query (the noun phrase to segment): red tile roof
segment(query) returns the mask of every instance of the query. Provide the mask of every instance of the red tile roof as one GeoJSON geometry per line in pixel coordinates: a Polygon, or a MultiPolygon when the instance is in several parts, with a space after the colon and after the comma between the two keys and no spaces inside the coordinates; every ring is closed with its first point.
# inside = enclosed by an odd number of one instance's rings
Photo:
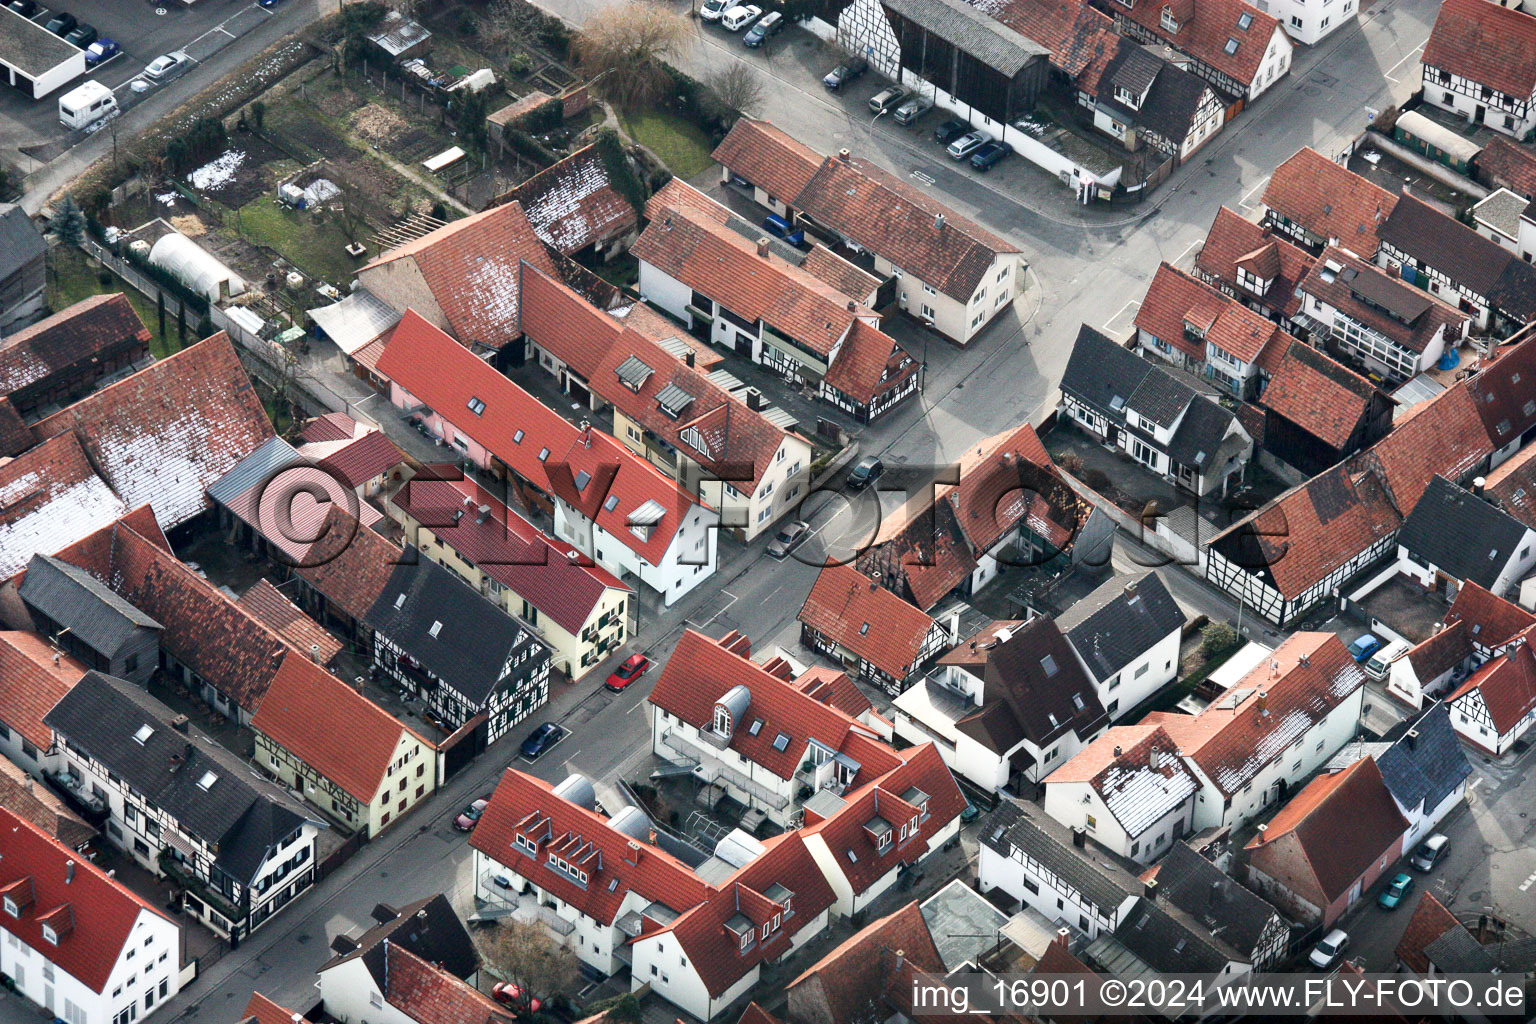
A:
{"type": "Polygon", "coordinates": [[[64,846],[6,808],[0,807],[0,834],[5,854],[0,860],[0,891],[22,882],[22,888],[30,888],[32,898],[18,918],[6,920],[5,929],[93,991],[101,994],[142,913],[163,917],[158,910],[76,852],[64,846]],[[44,940],[41,933],[41,919],[62,910],[71,914],[72,927],[61,930],[57,945],[44,940]]]}
{"type": "Polygon", "coordinates": [[[1440,475],[1455,483],[1470,473],[1495,449],[1482,425],[1474,396],[1464,381],[1416,407],[1397,419],[1391,432],[1374,446],[1358,454],[1348,465],[1352,471],[1371,469],[1379,472],[1398,511],[1405,516],[1411,512],[1434,476],[1440,475]]]}
{"type": "Polygon", "coordinates": [[[1421,893],[1419,900],[1395,950],[1397,957],[1408,970],[1418,974],[1428,974],[1429,962],[1424,949],[1450,930],[1462,927],[1453,914],[1440,903],[1429,889],[1425,888],[1421,893]]]}
{"type": "Polygon", "coordinates": [[[1499,184],[1512,190],[1528,199],[1536,199],[1536,154],[1528,148],[1501,134],[1494,134],[1475,159],[1480,180],[1499,184]]]}
{"type": "Polygon", "coordinates": [[[813,245],[801,264],[802,269],[828,284],[842,294],[866,303],[871,301],[880,284],[879,279],[832,252],[822,244],[813,245]]]}
{"type": "Polygon", "coordinates": [[[525,260],[546,273],[555,273],[554,263],[520,204],[511,202],[448,224],[380,256],[359,271],[363,284],[381,299],[403,311],[413,298],[409,281],[424,284],[441,311],[449,331],[465,346],[479,345],[497,349],[517,339],[519,265],[525,260]],[[391,264],[402,264],[387,271],[379,270],[391,264]]]}
{"type": "Polygon", "coordinates": [[[1472,652],[1467,623],[1458,620],[1413,647],[1406,656],[1420,682],[1426,683],[1439,677],[1470,657],[1472,652]]]}
{"type": "Polygon", "coordinates": [[[304,441],[312,443],[350,439],[366,428],[348,414],[340,412],[332,412],[315,417],[306,422],[301,430],[304,441]]]}
{"type": "Polygon", "coordinates": [[[1254,296],[1289,317],[1299,311],[1300,299],[1295,294],[1295,287],[1306,274],[1315,259],[1310,254],[1224,206],[1219,209],[1195,262],[1197,269],[1250,294],[1247,288],[1239,286],[1237,272],[1240,267],[1271,284],[1263,294],[1254,296]]]}
{"type": "Polygon", "coordinates": [[[918,661],[924,644],[936,624],[932,618],[846,563],[825,566],[819,574],[798,616],[799,621],[826,636],[834,643],[851,651],[894,679],[901,680],[919,668],[918,661]]]}
{"type": "Polygon", "coordinates": [[[832,1021],[861,1021],[872,1010],[882,1019],[893,1011],[911,1015],[914,974],[918,972],[943,975],[947,970],[918,904],[913,902],[859,930],[784,987],[790,992],[807,985],[815,985],[813,1000],[824,1003],[832,1021]],[[903,954],[904,962],[896,961],[897,953],[903,954]]]}
{"type": "Polygon", "coordinates": [[[1162,726],[1184,754],[1194,760],[1205,776],[1227,796],[1239,791],[1267,765],[1283,755],[1320,720],[1364,686],[1364,675],[1335,633],[1296,633],[1285,640],[1272,654],[1197,715],[1157,712],[1144,720],[1162,726]]]}
{"type": "Polygon", "coordinates": [[[419,1024],[510,1024],[516,1017],[487,996],[446,970],[428,963],[401,945],[385,940],[385,976],[387,980],[386,990],[382,994],[385,1001],[419,1024]]]}
{"type": "Polygon", "coordinates": [[[1475,691],[1479,693],[1499,736],[1509,733],[1529,714],[1536,709],[1536,658],[1527,642],[1514,646],[1484,664],[1459,687],[1445,698],[1447,704],[1454,704],[1475,691]]]}
{"type": "Polygon", "coordinates": [[[4,757],[0,757],[0,807],[4,807],[33,824],[46,834],[71,848],[77,848],[99,835],[98,830],[68,808],[50,788],[35,780],[14,762],[4,757]]]}
{"type": "Polygon", "coordinates": [[[307,443],[297,448],[300,454],[314,461],[352,488],[357,488],[383,475],[406,460],[405,454],[381,431],[375,429],[363,432],[354,438],[307,443]]]}
{"type": "Polygon", "coordinates": [[[1528,445],[1486,475],[1486,493],[1489,499],[1512,516],[1529,526],[1536,527],[1536,446],[1528,445]]]}
{"type": "Polygon", "coordinates": [[[1341,771],[1316,777],[1292,797],[1270,821],[1267,830],[1249,841],[1245,848],[1251,866],[1274,873],[1269,866],[1270,854],[1293,842],[1311,869],[1317,890],[1297,894],[1325,907],[1338,898],[1399,843],[1409,826],[1383,780],[1374,758],[1366,757],[1341,771]]]}
{"type": "Polygon", "coordinates": [[[1291,339],[1276,324],[1214,288],[1164,262],[1160,265],[1135,317],[1135,326],[1201,361],[1206,360],[1206,344],[1189,340],[1185,335],[1185,323],[1193,324],[1205,332],[1205,341],[1249,363],[1257,361],[1268,346],[1287,344],[1291,339]]]}
{"type": "Polygon", "coordinates": [[[1445,618],[1447,626],[1460,622],[1465,624],[1470,642],[1492,650],[1502,647],[1519,634],[1536,624],[1536,617],[1522,608],[1493,594],[1475,582],[1468,581],[1461,586],[1445,618]]]}
{"type": "Polygon", "coordinates": [[[101,474],[130,507],[151,503],[162,528],[172,529],[210,507],[203,490],[274,435],[270,421],[226,333],[220,332],[101,390],[34,425],[36,437],[49,438],[73,431],[101,474]]]}
{"type": "Polygon", "coordinates": [[[843,338],[857,315],[878,319],[873,311],[772,251],[760,255],[756,243],[727,225],[729,214],[722,206],[717,212],[703,205],[713,202],[680,179],[674,179],[647,201],[646,212],[650,223],[630,250],[635,257],[722,304],[735,315],[762,322],[825,357],[843,338]]]}
{"type": "Polygon", "coordinates": [[[638,221],[636,209],[611,184],[607,169],[595,146],[588,145],[528,178],[503,197],[501,201],[516,200],[521,206],[538,237],[561,253],[568,255],[594,243],[604,242],[634,228],[638,221]]]}
{"type": "Polygon", "coordinates": [[[1080,0],[1010,0],[986,8],[993,18],[1027,38],[1048,48],[1052,65],[1073,81],[1078,89],[1091,93],[1097,93],[1098,74],[1117,51],[1119,38],[1111,18],[1080,0]]]}
{"type": "Polygon", "coordinates": [[[896,390],[920,371],[919,365],[901,345],[878,328],[862,320],[856,320],[824,379],[826,384],[863,403],[870,404],[876,397],[896,390]]]}
{"type": "Polygon", "coordinates": [[[430,747],[430,743],[410,730],[361,693],[299,654],[289,653],[272,680],[250,727],[266,736],[365,805],[371,803],[386,780],[386,772],[396,755],[403,734],[409,733],[430,747]]]}
{"type": "Polygon", "coordinates": [[[15,631],[0,631],[0,720],[40,750],[46,751],[53,743],[51,730],[43,722],[44,717],[87,671],[87,667],[68,654],[59,653],[42,637],[35,633],[15,631]]]}
{"type": "Polygon", "coordinates": [[[253,992],[241,1019],[242,1022],[253,1021],[257,1024],[292,1024],[294,1018],[297,1014],[277,1004],[259,992],[253,992]]]}
{"type": "Polygon", "coordinates": [[[698,500],[655,467],[597,429],[583,432],[411,311],[404,316],[379,364],[379,370],[421,402],[445,416],[457,431],[474,439],[524,479],[572,505],[652,565],[660,563],[682,521],[698,500]],[[629,516],[642,505],[655,501],[666,513],[644,540],[629,529],[629,516]],[[578,494],[573,486],[576,476],[585,470],[597,484],[578,494]],[[486,404],[479,416],[469,411],[468,403],[477,398],[486,404]],[[539,453],[547,448],[547,460],[540,460],[539,453]]]}
{"type": "MultiPolygon", "coordinates": [[[[729,745],[736,753],[782,779],[791,779],[803,761],[806,748],[812,738],[835,750],[842,750],[851,737],[874,735],[874,731],[851,716],[804,693],[725,645],[740,634],[729,634],[718,642],[688,628],[679,640],[649,697],[650,703],[702,731],[712,730],[715,703],[737,684],[747,687],[752,702],[736,724],[729,745]],[[765,723],[753,736],[746,725],[758,717],[765,723]],[[774,748],[775,739],[782,732],[790,738],[781,751],[774,748]]],[[[900,759],[883,744],[871,744],[869,757],[857,757],[863,767],[853,781],[858,786],[895,768],[900,759]]]]}
{"type": "Polygon", "coordinates": [[[1396,205],[1396,196],[1328,159],[1309,147],[1304,147],[1276,168],[1261,201],[1271,211],[1299,225],[1325,242],[1337,239],[1337,244],[1364,258],[1373,257],[1380,243],[1380,229],[1396,205]]]}
{"type": "Polygon", "coordinates": [[[1369,415],[1377,389],[1370,381],[1348,369],[1319,350],[1298,342],[1285,346],[1262,397],[1263,404],[1274,413],[1292,422],[1336,450],[1344,450],[1361,419],[1369,415]]]}
{"type": "Polygon", "coordinates": [[[0,581],[22,571],[34,553],[51,554],[121,517],[129,508],[97,473],[75,434],[65,433],[34,447],[0,467],[0,581]]]}
{"type": "Polygon", "coordinates": [[[1115,9],[1117,14],[1134,21],[1167,43],[1248,87],[1254,85],[1272,39],[1277,35],[1289,42],[1276,18],[1241,0],[1203,0],[1197,5],[1190,0],[1184,20],[1177,32],[1169,32],[1160,24],[1164,5],[1142,2],[1126,10],[1115,9]],[[1231,40],[1237,40],[1236,52],[1226,52],[1231,40]],[[1241,26],[1243,17],[1249,18],[1246,29],[1241,26]]]}
{"type": "Polygon", "coordinates": [[[852,681],[845,672],[824,666],[813,666],[797,677],[789,680],[793,686],[814,699],[833,707],[854,718],[859,718],[872,713],[873,704],[852,681]]]}
{"type": "Polygon", "coordinates": [[[111,358],[125,352],[145,349],[151,336],[125,295],[116,293],[88,298],[38,322],[0,339],[0,395],[10,395],[36,385],[57,373],[66,372],[105,356],[111,358]]]}
{"type": "Polygon", "coordinates": [[[471,479],[437,480],[427,471],[413,478],[390,500],[487,575],[500,582],[574,636],[579,634],[609,589],[629,591],[629,587],[563,541],[542,533],[471,479]],[[482,523],[477,510],[482,507],[489,509],[482,523]]]}
{"type": "Polygon", "coordinates": [[[768,122],[742,116],[711,155],[716,162],[764,189],[774,198],[791,205],[816,173],[823,160],[822,156],[768,122]]]}
{"type": "Polygon", "coordinates": [[[1518,102],[1528,101],[1536,90],[1536,18],[1518,9],[1483,0],[1442,0],[1436,21],[1420,59],[1423,65],[1439,69],[1510,95],[1518,102]]]}
{"type": "Polygon", "coordinates": [[[748,1004],[736,1024],[786,1024],[781,1019],[769,1013],[755,1001],[748,1004]]]}
{"type": "Polygon", "coordinates": [[[329,664],[345,645],[304,612],[266,579],[262,577],[235,602],[238,606],[286,641],[297,650],[315,654],[320,664],[329,664]]]}
{"type": "Polygon", "coordinates": [[[8,396],[0,396],[0,458],[11,457],[22,453],[33,445],[34,439],[31,431],[8,396]]]}
{"type": "Polygon", "coordinates": [[[323,595],[342,612],[353,619],[361,621],[386,587],[396,567],[404,558],[404,549],[370,529],[363,527],[341,507],[333,506],[318,541],[307,549],[295,567],[296,573],[323,595]]]}
{"type": "Polygon", "coordinates": [[[1474,399],[1477,410],[1492,444],[1499,448],[1513,442],[1536,424],[1536,398],[1532,391],[1532,381],[1536,379],[1536,335],[1528,335],[1524,341],[1494,349],[1489,359],[1484,361],[1479,372],[1466,380],[1465,386],[1474,399]]]}

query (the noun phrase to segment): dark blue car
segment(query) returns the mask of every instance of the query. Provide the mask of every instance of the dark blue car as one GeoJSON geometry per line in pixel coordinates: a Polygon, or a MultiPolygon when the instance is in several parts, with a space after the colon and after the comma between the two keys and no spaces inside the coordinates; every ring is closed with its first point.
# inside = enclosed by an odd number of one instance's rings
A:
{"type": "Polygon", "coordinates": [[[971,163],[974,169],[985,172],[1012,152],[1012,147],[1007,143],[1000,141],[991,141],[984,144],[971,155],[971,163]]]}
{"type": "Polygon", "coordinates": [[[520,749],[521,755],[529,760],[535,760],[549,750],[563,735],[563,731],[559,725],[552,723],[546,723],[536,728],[522,743],[520,749]]]}
{"type": "Polygon", "coordinates": [[[776,214],[769,213],[764,219],[763,225],[770,233],[794,246],[800,246],[804,244],[805,237],[803,230],[794,227],[786,220],[776,214]]]}

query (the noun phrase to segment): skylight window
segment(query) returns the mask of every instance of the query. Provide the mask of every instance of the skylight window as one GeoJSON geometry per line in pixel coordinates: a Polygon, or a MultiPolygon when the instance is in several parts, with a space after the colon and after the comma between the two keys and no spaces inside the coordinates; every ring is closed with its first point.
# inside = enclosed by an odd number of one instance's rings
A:
{"type": "Polygon", "coordinates": [[[1253,20],[1251,12],[1245,12],[1240,15],[1238,22],[1238,27],[1242,30],[1246,30],[1250,28],[1253,20]]]}
{"type": "Polygon", "coordinates": [[[616,876],[611,878],[607,887],[607,891],[612,892],[616,891],[619,883],[619,878],[616,876]]]}
{"type": "Polygon", "coordinates": [[[149,724],[144,724],[139,727],[134,736],[135,741],[142,745],[146,744],[147,740],[153,735],[154,730],[149,724]]]}
{"type": "Polygon", "coordinates": [[[869,623],[862,623],[859,633],[862,636],[867,635],[869,628],[869,623]]]}
{"type": "Polygon", "coordinates": [[[199,789],[206,791],[210,790],[217,780],[218,776],[213,771],[203,773],[197,784],[199,789]]]}
{"type": "Polygon", "coordinates": [[[615,495],[610,495],[604,502],[603,506],[604,510],[610,512],[614,511],[618,503],[618,497],[615,495]]]}
{"type": "Polygon", "coordinates": [[[1223,48],[1225,53],[1229,55],[1235,54],[1239,47],[1239,40],[1230,36],[1223,48]]]}
{"type": "Polygon", "coordinates": [[[578,492],[584,491],[585,487],[589,484],[592,478],[589,472],[583,470],[577,473],[574,483],[578,492]]]}
{"type": "Polygon", "coordinates": [[[1080,711],[1085,709],[1085,703],[1081,694],[1074,693],[1072,698],[1075,707],[1080,711]]]}
{"type": "Polygon", "coordinates": [[[398,595],[396,600],[393,607],[397,610],[401,609],[406,599],[406,594],[403,592],[398,595]]]}
{"type": "Polygon", "coordinates": [[[542,447],[538,456],[538,460],[542,462],[546,461],[551,451],[546,447],[542,447]]]}
{"type": "Polygon", "coordinates": [[[781,752],[786,750],[790,740],[790,736],[787,733],[779,732],[772,744],[775,750],[781,752]]]}
{"type": "Polygon", "coordinates": [[[439,635],[443,624],[439,621],[434,621],[429,630],[429,636],[436,639],[439,635]]]}
{"type": "Polygon", "coordinates": [[[520,445],[525,435],[525,431],[519,428],[514,434],[513,438],[513,442],[520,445]]]}
{"type": "Polygon", "coordinates": [[[482,415],[486,407],[486,403],[477,397],[472,397],[467,404],[468,409],[477,416],[482,415]]]}
{"type": "Polygon", "coordinates": [[[764,724],[763,718],[755,718],[750,725],[748,732],[750,736],[757,736],[760,732],[764,724]]]}
{"type": "Polygon", "coordinates": [[[1040,660],[1042,668],[1048,677],[1052,677],[1058,672],[1058,667],[1053,655],[1047,655],[1040,660]]]}

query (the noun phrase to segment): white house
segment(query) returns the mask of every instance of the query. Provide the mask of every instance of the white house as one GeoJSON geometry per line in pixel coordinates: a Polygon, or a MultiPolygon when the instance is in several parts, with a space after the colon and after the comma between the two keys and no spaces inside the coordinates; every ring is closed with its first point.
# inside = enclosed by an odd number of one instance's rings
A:
{"type": "Polygon", "coordinates": [[[1308,4],[1303,0],[1270,0],[1266,8],[1280,23],[1292,40],[1302,45],[1314,45],[1341,28],[1357,20],[1359,13],[1358,0],[1329,0],[1325,2],[1308,4]]]}
{"type": "Polygon", "coordinates": [[[179,991],[181,937],[178,926],[119,881],[7,809],[0,806],[0,905],[0,975],[24,998],[44,1010],[47,1017],[71,1024],[124,1024],[148,1016],[179,991]]]}
{"type": "Polygon", "coordinates": [[[1332,770],[1341,770],[1363,757],[1374,757],[1384,782],[1409,826],[1403,836],[1402,850],[1410,851],[1465,799],[1471,766],[1457,738],[1447,704],[1437,703],[1409,723],[1407,729],[1392,743],[1352,743],[1345,746],[1329,765],[1332,770]]]}
{"type": "Polygon", "coordinates": [[[1100,701],[1112,721],[1124,716],[1172,682],[1178,673],[1180,641],[1186,619],[1158,572],[1148,572],[1111,578],[1057,616],[1056,624],[1064,633],[1096,689],[1100,701]]]}
{"type": "Polygon", "coordinates": [[[42,717],[87,671],[86,666],[69,655],[57,651],[41,636],[30,632],[0,631],[0,754],[39,779],[46,772],[56,771],[63,764],[63,751],[54,744],[54,738],[42,717]]]}
{"type": "Polygon", "coordinates": [[[1438,590],[1451,600],[1464,582],[1475,582],[1499,598],[1510,594],[1536,563],[1536,532],[1489,502],[1437,475],[1432,479],[1398,534],[1398,570],[1428,590],[1438,590]]]}
{"type": "Polygon", "coordinates": [[[1453,728],[1466,741],[1485,753],[1498,757],[1507,752],[1536,722],[1536,656],[1532,655],[1529,644],[1522,642],[1511,647],[1479,668],[1458,688],[1445,698],[1453,728]]]}
{"type": "Polygon", "coordinates": [[[1536,18],[1516,7],[1479,0],[1447,0],[1440,5],[1437,20],[1421,56],[1423,96],[1425,103],[1465,117],[1470,125],[1483,125],[1523,140],[1536,124],[1536,18]]]}

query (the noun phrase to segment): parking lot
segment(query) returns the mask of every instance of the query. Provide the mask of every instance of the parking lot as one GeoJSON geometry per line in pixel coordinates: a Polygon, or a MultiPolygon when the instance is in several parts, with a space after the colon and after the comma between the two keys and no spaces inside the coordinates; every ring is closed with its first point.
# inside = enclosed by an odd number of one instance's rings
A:
{"type": "MultiPolygon", "coordinates": [[[[194,61],[182,75],[197,75],[199,63],[269,18],[282,15],[283,5],[267,10],[251,0],[199,0],[190,4],[177,0],[54,0],[49,4],[41,3],[32,20],[42,26],[62,10],[122,47],[119,54],[88,70],[85,76],[36,101],[11,90],[0,91],[0,140],[4,140],[0,158],[16,164],[24,173],[46,163],[86,137],[87,131],[67,131],[58,121],[58,98],[87,80],[96,80],[115,90],[120,108],[130,107],[137,97],[130,84],[152,60],[163,54],[184,50],[194,61]]],[[[163,87],[163,83],[156,83],[147,92],[163,87]]]]}

